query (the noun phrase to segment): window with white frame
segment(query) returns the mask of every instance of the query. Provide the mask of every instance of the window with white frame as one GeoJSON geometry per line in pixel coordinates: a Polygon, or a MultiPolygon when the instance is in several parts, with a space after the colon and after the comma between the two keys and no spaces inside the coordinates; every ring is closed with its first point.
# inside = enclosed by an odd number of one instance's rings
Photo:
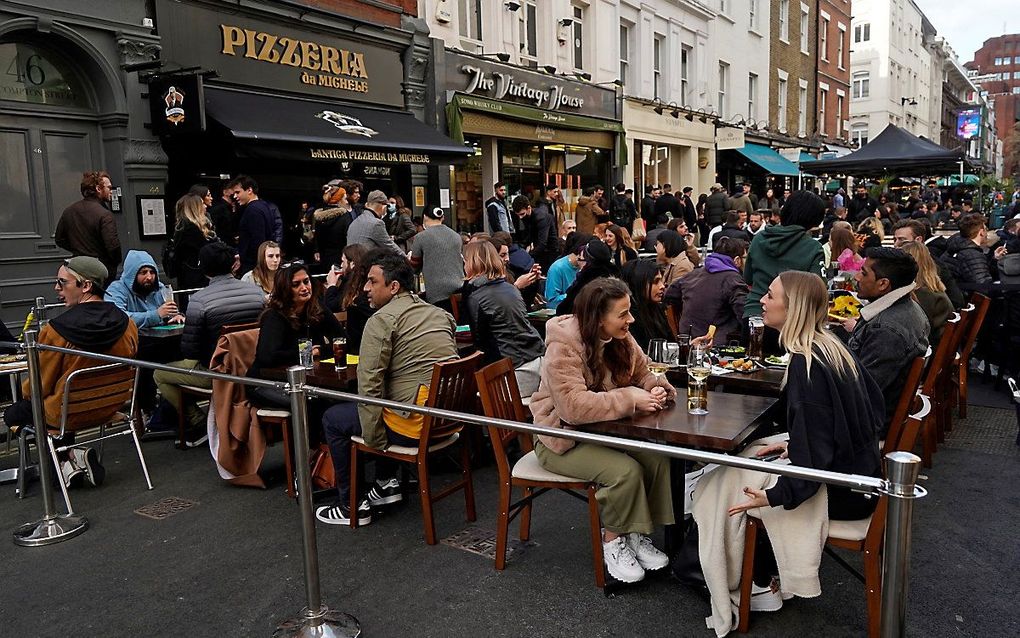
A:
{"type": "Polygon", "coordinates": [[[861,146],[867,144],[869,138],[868,125],[864,123],[857,123],[852,125],[850,131],[851,141],[857,142],[861,146]]]}
{"type": "Polygon", "coordinates": [[[1020,64],[1020,56],[1015,56],[1014,59],[1014,64],[1020,64]]]}
{"type": "Polygon", "coordinates": [[[653,97],[661,99],[660,89],[662,88],[662,67],[663,37],[656,35],[653,44],[653,97]]]}
{"type": "Polygon", "coordinates": [[[777,85],[777,120],[776,124],[780,131],[785,131],[787,127],[787,111],[788,89],[788,83],[787,74],[780,70],[780,73],[777,85]]]}
{"type": "Polygon", "coordinates": [[[630,51],[630,27],[626,24],[621,23],[619,31],[620,45],[620,73],[619,78],[622,83],[627,84],[628,80],[630,51]]]}
{"type": "Polygon", "coordinates": [[[844,60],[844,50],[846,38],[846,27],[842,24],[838,24],[838,30],[837,34],[838,38],[837,45],[837,67],[842,70],[845,69],[844,60]]]}
{"type": "Polygon", "coordinates": [[[1013,79],[1016,80],[1016,79],[1020,79],[1020,71],[1014,71],[1013,74],[1013,79]]]}
{"type": "Polygon", "coordinates": [[[575,5],[572,7],[573,13],[572,33],[573,49],[573,65],[576,70],[584,70],[584,23],[585,11],[584,7],[575,5]]]}
{"type": "Polygon", "coordinates": [[[481,8],[482,0],[460,0],[459,5],[459,30],[462,37],[477,41],[481,41],[482,36],[481,31],[481,21],[482,23],[481,8]]]}
{"type": "Polygon", "coordinates": [[[809,54],[809,35],[810,13],[810,8],[806,4],[801,4],[800,25],[800,48],[802,53],[809,54]]]}
{"type": "Polygon", "coordinates": [[[729,81],[729,64],[720,60],[718,74],[718,103],[717,107],[720,115],[724,120],[727,116],[728,111],[726,99],[729,81]]]}
{"type": "Polygon", "coordinates": [[[747,119],[756,119],[757,114],[756,103],[758,91],[758,75],[754,73],[750,73],[748,77],[748,94],[747,113],[746,115],[747,119]]]}
{"type": "Polygon", "coordinates": [[[819,31],[819,56],[821,60],[827,61],[829,60],[828,51],[828,34],[830,22],[829,19],[823,18],[820,24],[819,31]]]}
{"type": "Polygon", "coordinates": [[[864,23],[854,26],[854,42],[857,43],[870,41],[870,23],[864,23]]]}
{"type": "Polygon", "coordinates": [[[790,4],[789,0],[780,0],[779,5],[779,38],[784,42],[789,42],[789,14],[790,4]]]}
{"type": "Polygon", "coordinates": [[[681,46],[680,74],[680,82],[681,80],[680,92],[681,92],[679,101],[680,105],[685,106],[688,104],[688,94],[690,83],[690,73],[692,58],[692,49],[687,46],[681,46]]]}
{"type": "Polygon", "coordinates": [[[870,94],[870,72],[866,71],[853,72],[851,87],[852,90],[851,95],[853,99],[867,98],[870,94]]]}
{"type": "Polygon", "coordinates": [[[845,96],[842,90],[837,90],[836,109],[836,127],[835,131],[836,137],[842,138],[844,132],[844,108],[845,96]]]}
{"type": "Polygon", "coordinates": [[[1020,94],[1020,87],[1013,87],[1012,90],[1012,94],[1020,94]]]}
{"type": "Polygon", "coordinates": [[[757,30],[759,26],[758,10],[759,8],[759,0],[749,0],[749,28],[752,30],[757,30]]]}
{"type": "Polygon", "coordinates": [[[798,108],[799,110],[798,117],[798,135],[802,136],[806,135],[807,131],[808,86],[806,80],[799,80],[798,108]]]}
{"type": "Polygon", "coordinates": [[[538,46],[537,29],[537,9],[536,0],[525,0],[519,14],[520,57],[522,66],[537,67],[538,46]]]}
{"type": "Polygon", "coordinates": [[[993,63],[994,66],[998,66],[1002,65],[1002,58],[1000,57],[995,57],[993,63]]]}
{"type": "Polygon", "coordinates": [[[818,120],[818,130],[821,135],[827,135],[826,122],[828,96],[829,92],[827,88],[820,85],[819,89],[818,120]]]}

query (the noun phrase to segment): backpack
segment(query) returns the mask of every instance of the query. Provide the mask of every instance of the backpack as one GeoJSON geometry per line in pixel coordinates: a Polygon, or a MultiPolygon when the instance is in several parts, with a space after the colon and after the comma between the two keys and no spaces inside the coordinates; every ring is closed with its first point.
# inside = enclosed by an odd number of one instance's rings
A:
{"type": "Polygon", "coordinates": [[[169,238],[163,248],[161,260],[164,274],[168,277],[175,278],[179,275],[178,268],[178,262],[175,243],[176,233],[169,238]]]}

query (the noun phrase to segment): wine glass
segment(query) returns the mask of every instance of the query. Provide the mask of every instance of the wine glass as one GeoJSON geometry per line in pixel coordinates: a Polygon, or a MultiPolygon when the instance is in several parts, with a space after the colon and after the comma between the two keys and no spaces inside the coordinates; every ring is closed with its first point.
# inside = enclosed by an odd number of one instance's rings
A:
{"type": "Polygon", "coordinates": [[[687,364],[687,369],[689,377],[688,388],[688,413],[694,415],[708,415],[707,404],[707,379],[711,373],[710,350],[709,344],[695,344],[691,343],[687,364]]]}
{"type": "Polygon", "coordinates": [[[648,357],[649,355],[648,371],[656,377],[657,381],[661,381],[669,366],[668,354],[665,339],[653,339],[649,341],[648,357]]]}

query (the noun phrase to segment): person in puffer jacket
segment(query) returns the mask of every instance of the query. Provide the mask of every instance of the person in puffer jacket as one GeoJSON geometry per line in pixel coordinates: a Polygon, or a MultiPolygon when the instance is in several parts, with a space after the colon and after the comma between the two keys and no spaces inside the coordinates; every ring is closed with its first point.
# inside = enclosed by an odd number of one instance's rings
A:
{"type": "Polygon", "coordinates": [[[993,272],[994,265],[990,261],[983,248],[987,235],[987,228],[985,219],[980,213],[963,216],[959,224],[960,233],[949,238],[940,260],[949,269],[961,289],[972,288],[976,285],[991,283],[994,279],[993,272]]]}

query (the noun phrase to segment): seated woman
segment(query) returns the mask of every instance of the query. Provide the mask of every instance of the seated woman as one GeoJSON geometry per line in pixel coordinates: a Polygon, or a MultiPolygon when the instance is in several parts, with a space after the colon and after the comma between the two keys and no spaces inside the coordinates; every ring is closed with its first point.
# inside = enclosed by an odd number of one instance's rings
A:
{"type": "Polygon", "coordinates": [[[885,230],[882,221],[877,217],[868,217],[859,224],[856,232],[864,237],[860,243],[862,252],[869,248],[881,246],[885,235],[885,230]]]}
{"type": "MultiPolygon", "coordinates": [[[[278,269],[273,290],[266,308],[260,318],[260,330],[254,360],[246,375],[253,378],[261,378],[263,369],[293,366],[299,363],[298,342],[302,339],[311,339],[313,346],[313,356],[317,358],[321,352],[331,352],[331,339],[346,336],[343,327],[332,314],[325,309],[315,293],[315,286],[306,265],[299,263],[278,269]]],[[[248,398],[253,404],[264,407],[290,407],[290,398],[285,392],[271,388],[247,387],[248,398]]]]}
{"type": "Polygon", "coordinates": [[[620,275],[631,291],[631,313],[635,319],[629,330],[640,347],[647,352],[649,341],[653,339],[664,339],[668,341],[675,341],[662,305],[665,288],[660,267],[650,260],[637,260],[626,263],[620,275]]]}
{"type": "Polygon", "coordinates": [[[258,285],[265,293],[268,300],[273,290],[275,276],[281,262],[281,250],[279,244],[272,240],[261,243],[257,253],[257,264],[253,269],[242,276],[241,280],[258,285]]]}
{"type": "Polygon", "coordinates": [[[849,249],[853,253],[859,255],[860,249],[856,237],[852,231],[849,223],[840,221],[836,221],[833,225],[828,242],[823,245],[823,249],[825,257],[825,263],[827,268],[838,267],[837,261],[844,251],[849,249]]]}
{"type": "Polygon", "coordinates": [[[666,230],[660,233],[657,237],[655,246],[657,263],[664,268],[663,280],[667,287],[675,281],[691,272],[695,269],[695,263],[691,260],[687,250],[688,246],[686,238],[675,231],[666,230]]]}
{"type": "Polygon", "coordinates": [[[346,312],[347,352],[356,355],[360,350],[360,345],[366,322],[375,311],[369,303],[367,294],[364,290],[368,269],[365,263],[365,256],[368,252],[364,245],[354,244],[345,247],[341,255],[339,270],[333,269],[327,274],[323,302],[329,312],[346,312]]]}
{"type": "Polygon", "coordinates": [[[486,241],[468,244],[464,250],[466,281],[462,306],[467,313],[467,322],[470,326],[475,343],[485,354],[486,365],[508,356],[512,361],[522,397],[529,397],[537,390],[544,346],[540,336],[527,317],[527,311],[520,293],[514,285],[507,280],[505,267],[494,246],[486,241]]]}
{"type": "Polygon", "coordinates": [[[583,250],[583,265],[576,275],[573,283],[568,287],[565,297],[556,307],[556,316],[567,315],[573,313],[575,300],[587,284],[601,277],[619,277],[620,271],[612,260],[612,254],[610,249],[601,239],[591,239],[583,250]]]}
{"type": "Polygon", "coordinates": [[[602,236],[603,240],[611,250],[613,263],[619,268],[629,261],[638,259],[637,251],[634,249],[628,230],[614,224],[608,224],[602,236]]]}
{"type": "MultiPolygon", "coordinates": [[[[573,424],[597,422],[659,411],[676,392],[668,383],[658,381],[647,371],[648,358],[640,349],[628,329],[634,320],[630,312],[630,292],[622,281],[602,277],[587,284],[578,296],[575,315],[552,318],[546,325],[547,339],[540,386],[530,405],[536,425],[559,428],[573,424]]],[[[539,435],[535,451],[542,466],[549,471],[599,483],[597,496],[603,528],[604,561],[611,576],[626,583],[642,580],[646,570],[662,569],[669,563],[667,556],[655,548],[648,537],[654,526],[673,523],[669,459],[658,455],[631,451],[624,452],[593,444],[539,435]]]]}
{"type": "Polygon", "coordinates": [[[710,325],[718,327],[714,339],[714,345],[726,345],[733,334],[739,334],[742,329],[742,319],[748,288],[742,274],[748,243],[742,240],[724,237],[717,242],[716,250],[706,257],[705,266],[676,281],[666,289],[664,296],[665,303],[673,306],[678,317],[678,332],[682,335],[705,335],[710,325]]]}
{"type": "Polygon", "coordinates": [[[939,275],[937,267],[926,245],[915,241],[902,243],[900,249],[913,257],[918,266],[918,272],[915,282],[917,286],[913,292],[914,299],[921,307],[929,321],[931,328],[929,336],[929,344],[934,351],[942,334],[949,317],[953,312],[953,305],[946,292],[946,287],[939,275]]]}
{"type": "MultiPolygon", "coordinates": [[[[878,477],[881,469],[877,432],[884,422],[885,409],[881,390],[853,354],[825,327],[828,299],[825,282],[813,273],[786,271],[774,279],[762,301],[764,323],[780,332],[781,343],[791,356],[779,404],[783,409],[777,416],[788,431],[789,440],[758,446],[757,457],[777,454],[798,466],[878,477]]],[[[699,483],[694,496],[694,515],[702,538],[725,535],[741,549],[744,527],[728,524],[726,519],[756,508],[767,529],[772,521],[771,544],[789,551],[777,551],[776,555],[786,557],[778,572],[768,553],[769,543],[759,544],[755,564],[756,589],[752,589],[751,610],[774,611],[783,605],[778,587],[767,587],[773,574],[791,574],[791,583],[783,589],[796,595],[818,595],[817,569],[824,541],[821,531],[826,511],[815,498],[821,483],[724,467],[708,475],[699,483]],[[799,533],[783,535],[791,526],[794,520],[799,533]]],[[[827,513],[831,520],[857,520],[870,516],[878,500],[843,487],[827,486],[827,513]]],[[[708,570],[724,568],[727,559],[702,543],[700,550],[707,583],[713,580],[708,570]]],[[[730,616],[730,592],[712,591],[714,613],[730,616]]],[[[733,544],[720,553],[733,555],[733,544]]]]}

